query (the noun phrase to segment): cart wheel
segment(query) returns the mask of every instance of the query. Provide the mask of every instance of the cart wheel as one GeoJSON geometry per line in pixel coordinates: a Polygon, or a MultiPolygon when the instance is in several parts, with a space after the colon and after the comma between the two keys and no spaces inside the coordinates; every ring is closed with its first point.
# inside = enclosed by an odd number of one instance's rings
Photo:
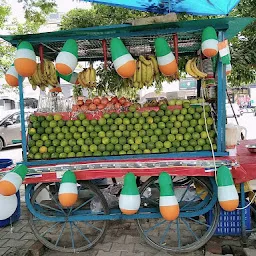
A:
{"type": "MultiPolygon", "coordinates": [[[[30,211],[29,223],[35,235],[41,243],[50,249],[62,252],[78,252],[90,249],[104,236],[107,226],[107,221],[90,220],[90,217],[100,214],[109,214],[109,209],[106,200],[100,190],[95,185],[88,181],[80,181],[79,192],[79,197],[76,204],[70,208],[63,208],[58,201],[58,195],[59,183],[49,184],[42,184],[36,188],[30,200],[29,199],[30,191],[26,191],[26,198],[27,206],[30,211]],[[90,204],[93,198],[97,198],[97,206],[101,208],[98,212],[93,213],[90,208],[90,204]],[[48,199],[41,200],[40,198],[43,190],[49,195],[48,199]],[[75,219],[69,219],[75,217],[75,219]]],[[[28,190],[32,190],[33,186],[28,186],[28,190]]]]}
{"type": "MultiPolygon", "coordinates": [[[[136,222],[138,229],[141,235],[146,241],[150,245],[159,250],[163,250],[176,253],[180,253],[191,252],[200,248],[212,237],[218,224],[220,207],[217,202],[217,189],[214,181],[211,177],[210,182],[207,178],[197,177],[188,177],[188,180],[180,181],[176,177],[173,181],[175,192],[180,208],[180,215],[175,221],[167,221],[162,218],[152,219],[137,219],[136,222]],[[210,223],[207,216],[210,210],[212,211],[212,222],[210,223]]],[[[153,208],[155,212],[159,212],[159,190],[158,177],[151,177],[144,183],[140,189],[141,197],[141,208],[153,208]]]]}

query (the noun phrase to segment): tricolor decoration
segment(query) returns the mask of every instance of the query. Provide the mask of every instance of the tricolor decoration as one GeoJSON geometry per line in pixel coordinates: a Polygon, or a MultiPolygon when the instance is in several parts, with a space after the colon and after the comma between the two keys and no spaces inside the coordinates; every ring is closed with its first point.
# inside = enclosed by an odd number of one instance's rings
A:
{"type": "Polygon", "coordinates": [[[218,52],[218,45],[217,34],[214,28],[210,26],[204,29],[202,33],[202,42],[201,49],[202,47],[202,52],[206,57],[210,58],[216,56],[218,52]]]}
{"type": "Polygon", "coordinates": [[[113,38],[110,43],[110,47],[112,59],[116,71],[121,77],[125,78],[129,78],[133,76],[136,70],[136,63],[135,61],[123,43],[120,38],[113,38]]]}
{"type": "Polygon", "coordinates": [[[61,51],[58,55],[56,59],[56,70],[61,74],[66,76],[72,74],[76,67],[78,62],[78,46],[75,40],[71,39],[68,39],[65,43],[61,51]]]}
{"type": "Polygon", "coordinates": [[[227,64],[226,67],[226,75],[230,75],[232,70],[232,68],[231,64],[227,64]]]}
{"type": "Polygon", "coordinates": [[[127,173],[124,178],[124,185],[121,192],[119,199],[119,207],[122,213],[127,215],[131,215],[136,213],[139,209],[141,200],[140,201],[140,196],[136,183],[135,177],[133,173],[127,173]]]}
{"type": "Polygon", "coordinates": [[[37,65],[36,62],[36,56],[34,50],[32,46],[29,42],[25,41],[23,41],[18,45],[15,57],[14,64],[16,70],[18,74],[24,77],[29,77],[33,75],[36,70],[37,65]]]}
{"type": "Polygon", "coordinates": [[[218,43],[219,54],[221,58],[222,63],[225,64],[230,64],[231,60],[230,52],[229,47],[228,40],[224,40],[224,41],[218,43]]]}
{"type": "Polygon", "coordinates": [[[78,195],[77,182],[75,174],[71,171],[67,170],[63,175],[60,186],[58,195],[59,201],[63,207],[69,207],[73,206],[76,202],[78,198],[78,195]]]}
{"type": "Polygon", "coordinates": [[[239,199],[238,194],[236,188],[234,184],[232,175],[228,167],[224,166],[222,166],[218,168],[217,172],[218,198],[220,205],[224,211],[235,211],[239,204],[239,199]]]}
{"type": "Polygon", "coordinates": [[[7,71],[5,75],[5,79],[8,85],[13,87],[17,87],[18,85],[18,73],[15,68],[14,64],[12,64],[7,71]]]}
{"type": "Polygon", "coordinates": [[[169,174],[165,172],[162,172],[159,177],[160,195],[159,206],[161,215],[165,220],[172,221],[176,219],[179,215],[180,210],[179,209],[179,205],[177,201],[177,199],[174,193],[172,180],[169,174]]]}
{"type": "Polygon", "coordinates": [[[17,208],[18,204],[18,200],[16,194],[9,196],[4,196],[0,194],[0,221],[5,220],[9,218],[13,215],[17,208]]]}
{"type": "Polygon", "coordinates": [[[19,164],[21,165],[18,165],[11,171],[6,174],[0,181],[0,194],[4,196],[10,196],[15,194],[19,189],[22,184],[22,183],[26,176],[27,172],[27,168],[25,165],[19,164]]]}
{"type": "Polygon", "coordinates": [[[163,38],[159,38],[155,39],[155,48],[157,59],[158,65],[161,72],[164,76],[171,76],[177,73],[178,68],[177,63],[175,57],[171,51],[170,47],[166,40],[163,38]]]}
{"type": "Polygon", "coordinates": [[[72,84],[79,84],[78,79],[78,73],[74,72],[71,74],[66,76],[58,73],[58,76],[64,80],[72,84]]]}

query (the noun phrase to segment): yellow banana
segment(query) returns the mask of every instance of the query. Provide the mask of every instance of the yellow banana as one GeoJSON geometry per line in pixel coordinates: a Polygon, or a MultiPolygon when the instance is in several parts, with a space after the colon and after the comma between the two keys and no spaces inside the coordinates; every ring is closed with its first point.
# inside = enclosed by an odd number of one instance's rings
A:
{"type": "Polygon", "coordinates": [[[136,80],[133,84],[133,87],[138,88],[139,88],[139,84],[140,85],[136,80]]]}
{"type": "Polygon", "coordinates": [[[200,78],[204,78],[208,75],[205,73],[200,71],[197,66],[197,58],[193,58],[191,64],[191,68],[194,73],[200,78]]]}
{"type": "Polygon", "coordinates": [[[142,62],[138,60],[137,63],[137,64],[136,68],[137,66],[136,70],[137,74],[136,75],[136,80],[139,84],[141,82],[142,78],[142,62]]]}
{"type": "Polygon", "coordinates": [[[148,84],[150,80],[151,80],[153,76],[153,72],[151,64],[147,66],[146,67],[146,83],[148,84]]]}
{"type": "Polygon", "coordinates": [[[144,56],[141,55],[140,54],[139,59],[142,63],[146,65],[150,65],[150,60],[147,60],[144,56]]]}
{"type": "Polygon", "coordinates": [[[94,68],[90,68],[90,85],[94,87],[96,86],[96,70],[94,68]]]}
{"type": "Polygon", "coordinates": [[[133,80],[133,82],[136,82],[137,78],[137,69],[138,61],[135,61],[136,65],[136,69],[134,73],[133,80]]]}
{"type": "Polygon", "coordinates": [[[78,77],[79,84],[83,87],[86,87],[86,85],[83,80],[82,76],[83,74],[82,73],[84,72],[79,72],[78,77]]]}
{"type": "Polygon", "coordinates": [[[90,75],[91,71],[90,68],[86,68],[88,69],[84,70],[83,75],[84,82],[89,88],[90,84],[90,75]]]}
{"type": "Polygon", "coordinates": [[[149,57],[151,60],[152,65],[153,63],[154,73],[154,74],[158,74],[159,73],[159,69],[157,61],[155,57],[156,56],[151,56],[149,57]]]}
{"type": "Polygon", "coordinates": [[[38,75],[37,68],[36,69],[32,77],[34,82],[38,85],[42,84],[41,83],[40,79],[38,75]]]}
{"type": "Polygon", "coordinates": [[[32,77],[28,77],[28,79],[31,85],[32,85],[33,90],[35,90],[37,86],[37,84],[35,83],[35,81],[34,81],[33,76],[32,77]],[[35,88],[35,89],[34,89],[35,88]]]}
{"type": "Polygon", "coordinates": [[[192,71],[191,66],[192,59],[191,59],[187,61],[185,68],[186,73],[187,73],[191,76],[197,79],[198,79],[198,76],[192,71]]]}
{"type": "Polygon", "coordinates": [[[141,82],[144,84],[147,80],[146,81],[147,77],[147,67],[142,61],[141,66],[141,71],[142,75],[141,78],[141,82]]]}
{"type": "Polygon", "coordinates": [[[144,86],[145,85],[141,82],[139,85],[139,87],[141,90],[144,86]]]}

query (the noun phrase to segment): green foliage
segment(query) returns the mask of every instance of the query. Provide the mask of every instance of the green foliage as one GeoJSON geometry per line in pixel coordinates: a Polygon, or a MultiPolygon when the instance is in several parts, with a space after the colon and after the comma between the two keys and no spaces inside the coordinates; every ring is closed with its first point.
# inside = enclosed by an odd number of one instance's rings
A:
{"type": "Polygon", "coordinates": [[[0,28],[3,28],[7,18],[10,13],[11,9],[10,8],[7,4],[5,0],[0,0],[0,28]]]}

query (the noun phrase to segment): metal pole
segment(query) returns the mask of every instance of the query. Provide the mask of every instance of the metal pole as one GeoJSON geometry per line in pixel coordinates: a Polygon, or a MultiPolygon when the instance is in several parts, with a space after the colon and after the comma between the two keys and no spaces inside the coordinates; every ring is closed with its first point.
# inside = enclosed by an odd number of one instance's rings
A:
{"type": "Polygon", "coordinates": [[[26,164],[27,160],[27,148],[26,131],[26,123],[25,116],[24,105],[23,88],[23,80],[22,76],[19,75],[18,77],[19,87],[19,101],[20,109],[21,127],[22,145],[22,152],[23,160],[26,164]]]}
{"type": "MultiPolygon", "coordinates": [[[[217,142],[217,151],[220,152],[224,152],[225,150],[225,135],[226,115],[225,103],[226,101],[226,76],[223,63],[222,63],[220,58],[219,57],[218,64],[218,68],[217,66],[218,71],[218,75],[217,96],[218,94],[217,101],[217,115],[218,113],[217,128],[218,135],[217,142]]],[[[219,31],[218,36],[218,41],[220,42],[224,40],[224,33],[223,31],[219,31]]]]}
{"type": "Polygon", "coordinates": [[[241,214],[241,224],[242,236],[242,240],[245,241],[246,237],[246,231],[245,214],[245,209],[243,209],[245,206],[245,198],[244,183],[241,183],[240,186],[241,196],[240,194],[241,200],[241,209],[242,207],[241,214]]]}

